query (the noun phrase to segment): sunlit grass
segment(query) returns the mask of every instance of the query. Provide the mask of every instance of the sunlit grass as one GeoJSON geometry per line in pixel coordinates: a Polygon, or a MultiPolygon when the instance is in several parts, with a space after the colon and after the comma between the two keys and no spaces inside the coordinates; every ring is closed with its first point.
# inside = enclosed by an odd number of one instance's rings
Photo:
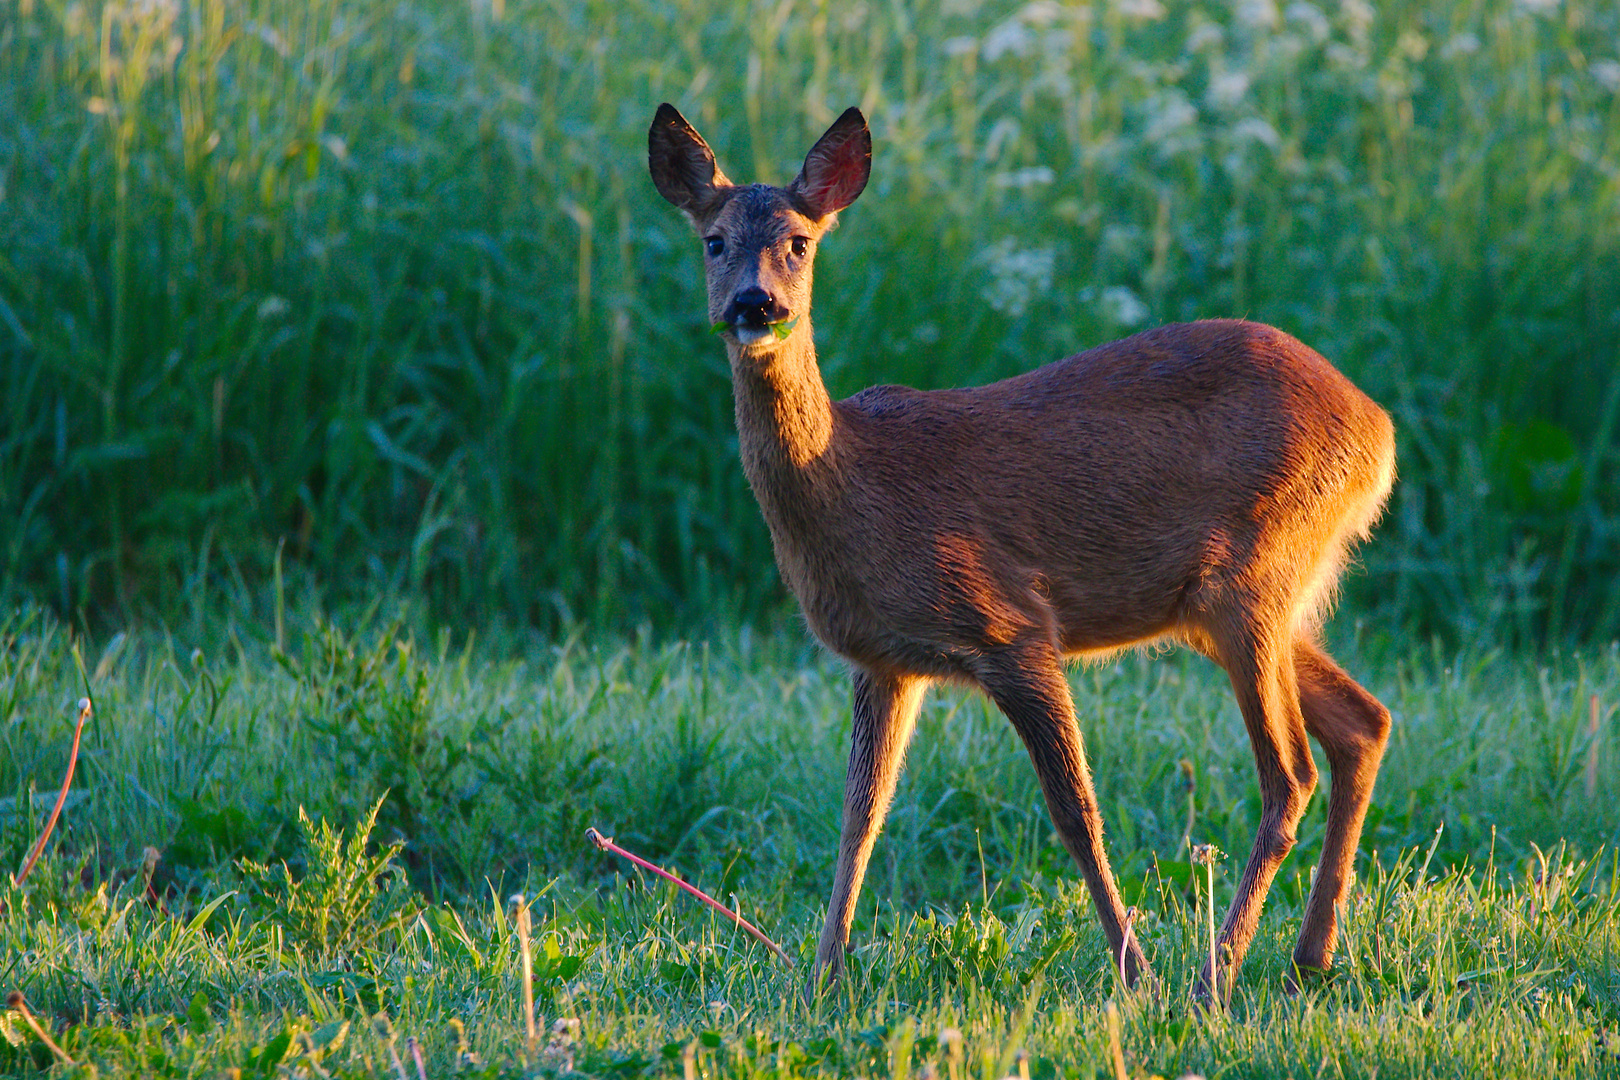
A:
{"type": "MultiPolygon", "coordinates": [[[[0,859],[15,867],[47,807],[26,794],[54,787],[86,678],[97,708],[62,833],[26,887],[3,895],[0,989],[21,989],[70,1055],[111,1075],[274,1074],[277,1063],[350,1075],[393,1075],[386,1041],[418,1038],[430,1076],[450,1075],[457,1055],[455,1019],[489,1075],[616,1075],[678,1075],[689,1043],[708,1075],[952,1075],[940,1030],[964,1032],[963,1076],[1006,1076],[1023,1049],[1035,1077],[1094,1076],[1109,1060],[1104,1003],[1118,1003],[1131,1075],[1315,1075],[1323,1068],[1350,1076],[1615,1075],[1620,1006],[1613,704],[1620,699],[1620,663],[1610,651],[1533,664],[1507,658],[1401,653],[1343,642],[1339,655],[1393,709],[1396,735],[1380,779],[1334,978],[1294,1000],[1280,990],[1321,830],[1320,794],[1274,892],[1227,1018],[1198,1016],[1186,1002],[1206,944],[1207,889],[1192,874],[1182,837],[1236,854],[1214,867],[1215,905],[1224,907],[1259,816],[1252,763],[1229,689],[1201,660],[1129,656],[1073,677],[1117,868],[1163,994],[1139,999],[1118,989],[1084,887],[1050,831],[1031,769],[1008,725],[978,698],[939,693],[927,705],[856,921],[849,980],[812,1009],[798,1001],[830,878],[847,732],[847,679],[795,633],[690,644],[563,645],[502,660],[515,643],[421,642],[383,624],[345,629],[290,620],[284,661],[251,632],[197,654],[185,641],[135,634],[75,660],[69,634],[42,616],[20,616],[0,627],[0,785],[17,795],[0,807],[0,859]],[[763,927],[800,961],[795,971],[661,882],[640,878],[584,841],[588,824],[685,875],[763,927]],[[532,900],[535,984],[544,1047],[525,1049],[517,946],[505,903],[517,891],[532,900]],[[1591,739],[1583,717],[1594,694],[1605,726],[1591,739]],[[544,1035],[559,1017],[582,1021],[577,1036],[544,1035]]],[[[7,1018],[0,1070],[25,1076],[50,1053],[7,1018]]]]}

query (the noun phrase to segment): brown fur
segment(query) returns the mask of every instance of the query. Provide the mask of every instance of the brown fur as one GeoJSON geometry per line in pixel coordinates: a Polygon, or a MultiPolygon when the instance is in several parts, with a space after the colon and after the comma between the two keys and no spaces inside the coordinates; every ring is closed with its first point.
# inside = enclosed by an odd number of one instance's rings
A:
{"type": "Polygon", "coordinates": [[[1306,732],[1321,742],[1332,770],[1326,842],[1294,957],[1302,970],[1328,966],[1367,802],[1387,739],[1389,713],[1321,651],[1313,636],[1348,550],[1378,518],[1394,477],[1394,439],[1390,418],[1318,354],[1278,329],[1227,319],[1159,327],[987,386],[927,392],[882,385],[833,403],[818,371],[809,318],[814,245],[867,181],[871,139],[859,112],[848,110],[812,150],[799,177],[786,188],[730,185],[697,134],[669,104],[660,107],[648,140],[655,184],[720,254],[707,257],[710,319],[724,320],[740,296],[769,297],[768,312],[799,319],[782,341],[739,319],[726,335],[744,469],[770,530],[778,564],[817,638],[854,665],[854,719],[842,835],[827,918],[817,951],[818,979],[839,973],[857,895],[927,685],[946,680],[983,689],[1007,715],[1030,752],[1058,834],[1083,871],[1116,962],[1133,984],[1148,966],[1133,938],[1103,849],[1102,826],[1063,665],[1065,659],[1161,640],[1181,641],[1228,671],[1254,748],[1264,806],[1258,836],[1221,933],[1223,971],[1202,973],[1200,994],[1227,987],[1254,935],[1261,905],[1317,781],[1306,732]]]}

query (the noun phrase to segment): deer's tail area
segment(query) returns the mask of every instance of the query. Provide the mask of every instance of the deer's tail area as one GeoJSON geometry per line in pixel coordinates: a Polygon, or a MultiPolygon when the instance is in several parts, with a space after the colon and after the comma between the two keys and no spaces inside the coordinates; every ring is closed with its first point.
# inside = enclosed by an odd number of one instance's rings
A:
{"type": "Polygon", "coordinates": [[[1367,444],[1368,456],[1353,473],[1342,503],[1338,527],[1309,574],[1295,607],[1293,620],[1295,635],[1314,636],[1337,601],[1341,576],[1355,546],[1369,537],[1372,529],[1384,512],[1396,475],[1394,430],[1388,416],[1374,406],[1377,415],[1382,421],[1379,438],[1367,444]]]}

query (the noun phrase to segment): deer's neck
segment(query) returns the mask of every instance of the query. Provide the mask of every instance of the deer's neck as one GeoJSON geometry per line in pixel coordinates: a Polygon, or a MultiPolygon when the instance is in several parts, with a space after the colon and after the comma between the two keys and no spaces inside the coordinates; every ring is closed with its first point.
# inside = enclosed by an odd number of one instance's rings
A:
{"type": "Polygon", "coordinates": [[[762,357],[743,353],[736,345],[729,346],[740,449],[744,468],[769,525],[780,543],[783,531],[794,532],[797,517],[823,509],[839,488],[837,427],[833,406],[819,372],[807,317],[785,344],[762,357]]]}

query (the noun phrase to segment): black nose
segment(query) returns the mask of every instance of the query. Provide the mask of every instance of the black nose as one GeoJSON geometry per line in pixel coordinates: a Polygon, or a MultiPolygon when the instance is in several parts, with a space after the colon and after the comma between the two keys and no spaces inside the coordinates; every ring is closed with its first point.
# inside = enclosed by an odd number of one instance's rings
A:
{"type": "Polygon", "coordinates": [[[757,285],[744,288],[737,293],[725,311],[725,321],[734,325],[761,327],[782,321],[788,313],[772,294],[757,285]]]}

